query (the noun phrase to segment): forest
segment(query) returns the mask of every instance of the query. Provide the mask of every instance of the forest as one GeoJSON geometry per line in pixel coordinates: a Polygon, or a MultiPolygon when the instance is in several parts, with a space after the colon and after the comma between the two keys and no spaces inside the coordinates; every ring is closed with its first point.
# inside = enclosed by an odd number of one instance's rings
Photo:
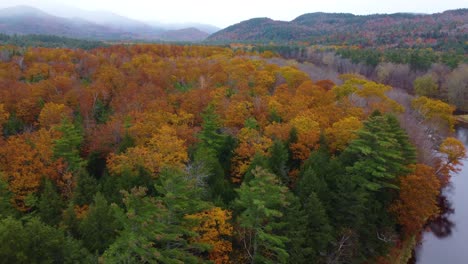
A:
{"type": "Polygon", "coordinates": [[[234,47],[266,54],[270,57],[278,56],[312,64],[323,69],[340,73],[353,73],[362,75],[371,80],[405,90],[408,94],[428,97],[441,100],[455,106],[458,113],[468,112],[468,95],[465,91],[468,80],[468,59],[465,46],[461,42],[452,48],[438,50],[430,47],[404,48],[368,47],[340,45],[309,45],[305,43],[299,43],[294,45],[238,45],[234,47]]]}
{"type": "Polygon", "coordinates": [[[341,74],[338,80],[314,79],[293,64],[279,65],[269,61],[273,53],[217,46],[141,44],[137,45],[113,45],[88,49],[21,47],[6,44],[0,47],[0,263],[386,263],[406,263],[425,223],[439,212],[437,201],[441,188],[446,185],[466,154],[463,144],[451,136],[455,125],[454,106],[424,93],[414,96],[358,74],[341,74]]]}

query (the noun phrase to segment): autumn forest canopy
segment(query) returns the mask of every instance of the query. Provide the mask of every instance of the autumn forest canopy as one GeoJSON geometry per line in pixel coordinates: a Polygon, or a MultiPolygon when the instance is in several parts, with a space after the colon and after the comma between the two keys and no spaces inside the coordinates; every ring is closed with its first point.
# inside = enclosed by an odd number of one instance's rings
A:
{"type": "Polygon", "coordinates": [[[7,45],[0,46],[0,258],[5,263],[388,263],[407,260],[426,221],[438,214],[437,197],[465,156],[464,144],[450,136],[455,124],[454,107],[430,95],[418,97],[356,74],[341,74],[337,80],[313,79],[296,64],[285,60],[281,64],[271,61],[272,53],[232,47],[184,45],[140,44],[136,45],[114,45],[85,49],[22,47],[7,45]]]}

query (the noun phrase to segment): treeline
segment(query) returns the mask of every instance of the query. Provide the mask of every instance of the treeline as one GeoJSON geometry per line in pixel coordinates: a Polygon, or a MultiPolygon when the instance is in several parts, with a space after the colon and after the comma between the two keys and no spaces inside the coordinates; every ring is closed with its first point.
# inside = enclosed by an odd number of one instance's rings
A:
{"type": "Polygon", "coordinates": [[[410,100],[410,106],[393,100],[391,87],[354,75],[341,75],[342,84],[337,85],[329,80],[311,80],[308,75],[294,67],[269,64],[263,59],[252,59],[253,53],[221,47],[163,45],[115,46],[86,51],[82,50],[36,48],[18,49],[0,63],[0,259],[10,263],[204,263],[340,263],[369,262],[386,263],[397,258],[404,262],[425,222],[438,212],[437,199],[441,186],[445,185],[465,154],[462,143],[451,137],[433,143],[435,149],[414,148],[413,144],[428,138],[426,127],[454,129],[453,108],[443,102],[423,97],[410,100]]]}
{"type": "Polygon", "coordinates": [[[288,58],[311,62],[318,66],[334,70],[340,73],[355,73],[363,75],[372,80],[406,90],[408,93],[442,100],[456,106],[458,110],[468,111],[468,96],[465,92],[468,81],[468,62],[465,49],[445,51],[435,51],[431,49],[365,49],[356,47],[326,46],[315,46],[293,45],[291,46],[256,46],[247,48],[259,53],[262,57],[271,57],[279,55],[288,58]]]}
{"type": "Polygon", "coordinates": [[[0,33],[0,45],[12,45],[20,47],[36,47],[59,48],[79,48],[87,50],[94,49],[94,48],[106,46],[106,44],[100,41],[87,40],[81,39],[75,39],[57,36],[51,35],[9,35],[0,33]]]}
{"type": "Polygon", "coordinates": [[[399,64],[406,64],[410,65],[411,70],[418,71],[428,71],[433,64],[438,63],[443,64],[451,68],[452,70],[462,63],[468,63],[468,58],[464,55],[468,50],[460,48],[458,50],[442,52],[437,52],[432,49],[388,49],[382,50],[367,48],[368,49],[348,48],[340,48],[335,52],[340,56],[349,59],[354,63],[363,63],[370,66],[376,67],[379,63],[384,62],[399,64]]]}

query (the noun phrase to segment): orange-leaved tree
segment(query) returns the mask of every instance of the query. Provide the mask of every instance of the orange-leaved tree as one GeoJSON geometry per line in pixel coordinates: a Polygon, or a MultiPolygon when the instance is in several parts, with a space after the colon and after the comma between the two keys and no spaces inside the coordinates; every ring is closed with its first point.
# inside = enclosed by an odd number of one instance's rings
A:
{"type": "Polygon", "coordinates": [[[409,175],[401,177],[400,182],[400,192],[398,200],[395,201],[390,208],[391,211],[395,213],[399,223],[403,226],[406,234],[409,235],[414,235],[420,231],[428,219],[436,215],[439,211],[437,200],[440,190],[440,182],[436,176],[433,168],[422,164],[416,164],[413,173],[409,175]]]}
{"type": "Polygon", "coordinates": [[[230,263],[229,255],[232,250],[232,244],[229,239],[233,234],[233,228],[229,221],[231,220],[232,214],[229,210],[225,210],[216,206],[215,208],[194,214],[185,216],[186,218],[199,221],[199,225],[192,229],[200,235],[194,239],[194,242],[207,244],[211,246],[209,253],[209,259],[216,264],[230,263]]]}

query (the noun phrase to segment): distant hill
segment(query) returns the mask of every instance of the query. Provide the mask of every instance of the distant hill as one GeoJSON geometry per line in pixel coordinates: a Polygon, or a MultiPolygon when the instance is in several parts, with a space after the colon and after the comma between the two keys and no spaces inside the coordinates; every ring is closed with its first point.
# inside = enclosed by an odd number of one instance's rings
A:
{"type": "Polygon", "coordinates": [[[140,21],[128,18],[112,13],[104,11],[86,11],[77,9],[74,14],[72,9],[64,13],[75,15],[69,18],[53,15],[36,8],[28,6],[16,6],[11,8],[0,9],[0,33],[11,35],[25,35],[29,34],[52,35],[74,38],[111,41],[114,40],[123,40],[164,41],[179,41],[198,42],[204,40],[209,34],[194,28],[186,28],[175,30],[168,30],[150,25],[140,21]]]}
{"type": "Polygon", "coordinates": [[[164,23],[152,21],[146,22],[146,23],[154,27],[161,28],[165,30],[177,30],[189,28],[195,28],[203,32],[205,32],[209,34],[212,34],[222,29],[215,26],[207,24],[195,23],[164,23]]]}
{"type": "Polygon", "coordinates": [[[208,37],[209,35],[208,33],[201,31],[195,28],[186,28],[182,29],[174,30],[169,30],[164,32],[159,35],[160,40],[171,41],[178,41],[182,42],[197,41],[202,41],[208,37]]]}
{"type": "Polygon", "coordinates": [[[124,36],[125,33],[111,28],[93,23],[83,20],[74,20],[53,16],[34,8],[26,6],[18,6],[0,10],[0,32],[8,35],[17,34],[21,35],[30,34],[43,34],[69,37],[93,39],[103,39],[107,40],[112,39],[117,39],[124,36]]]}
{"type": "Polygon", "coordinates": [[[269,18],[255,18],[234,25],[215,33],[208,38],[209,41],[267,41],[280,39],[284,41],[306,39],[313,32],[310,28],[293,23],[281,21],[276,21],[269,18]]]}
{"type": "Polygon", "coordinates": [[[366,46],[384,45],[388,46],[426,44],[430,45],[435,44],[439,41],[445,42],[450,41],[463,42],[468,40],[468,9],[458,9],[430,15],[403,13],[359,16],[345,13],[311,13],[302,15],[289,22],[272,20],[268,18],[257,18],[244,21],[217,32],[208,37],[206,41],[219,42],[256,42],[273,41],[278,42],[301,41],[324,44],[352,44],[366,46]]]}

